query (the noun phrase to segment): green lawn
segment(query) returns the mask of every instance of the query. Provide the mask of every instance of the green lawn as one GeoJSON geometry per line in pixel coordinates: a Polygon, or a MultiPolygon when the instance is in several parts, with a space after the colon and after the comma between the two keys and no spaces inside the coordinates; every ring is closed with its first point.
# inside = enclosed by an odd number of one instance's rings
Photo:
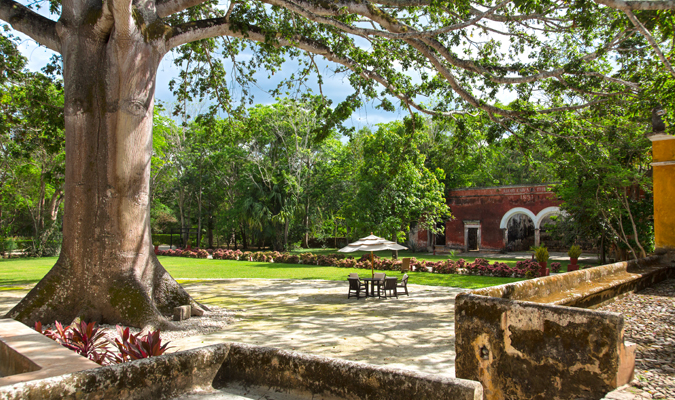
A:
{"type": "Polygon", "coordinates": [[[0,259],[0,286],[30,284],[35,283],[43,277],[56,262],[58,257],[45,257],[43,258],[31,258],[9,259],[0,259]]]}
{"type": "MultiPolygon", "coordinates": [[[[274,278],[344,280],[349,273],[356,272],[363,276],[368,276],[371,271],[344,268],[311,266],[296,264],[269,263],[220,260],[194,259],[178,257],[159,257],[160,261],[176,279],[187,278],[199,279],[218,278],[274,278]]],[[[56,256],[36,259],[28,258],[5,260],[0,260],[0,285],[5,286],[35,283],[42,278],[56,261],[56,256]]],[[[410,283],[414,284],[468,288],[473,289],[503,284],[518,281],[523,279],[457,275],[451,275],[412,272],[409,279],[410,283]]],[[[400,273],[391,271],[379,271],[400,277],[400,273]]]]}

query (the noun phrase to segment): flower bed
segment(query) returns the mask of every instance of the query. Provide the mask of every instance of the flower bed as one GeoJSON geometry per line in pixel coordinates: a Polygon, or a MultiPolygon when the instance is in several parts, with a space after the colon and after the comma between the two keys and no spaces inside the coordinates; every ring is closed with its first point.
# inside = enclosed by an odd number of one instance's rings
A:
{"type": "MultiPolygon", "coordinates": [[[[223,249],[201,249],[195,248],[190,250],[179,249],[158,251],[158,255],[197,258],[206,258],[211,254],[213,259],[264,262],[326,266],[334,266],[343,268],[371,269],[370,254],[364,254],[359,259],[341,254],[320,255],[311,253],[293,254],[274,251],[257,252],[223,249]]],[[[410,261],[411,271],[444,274],[462,274],[504,277],[534,278],[538,276],[539,266],[537,262],[529,260],[517,262],[514,268],[503,262],[496,262],[492,265],[487,259],[477,258],[472,262],[468,262],[464,259],[435,261],[419,260],[413,257],[410,261]]],[[[385,259],[374,255],[373,259],[375,269],[387,271],[400,271],[402,260],[385,259]]]]}

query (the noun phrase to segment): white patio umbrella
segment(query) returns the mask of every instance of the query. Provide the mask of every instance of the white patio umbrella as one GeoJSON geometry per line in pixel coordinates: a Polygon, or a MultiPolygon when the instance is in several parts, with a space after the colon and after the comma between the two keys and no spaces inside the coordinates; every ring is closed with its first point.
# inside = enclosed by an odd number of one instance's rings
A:
{"type": "Polygon", "coordinates": [[[374,259],[373,252],[387,250],[406,250],[407,248],[389,240],[375,236],[371,232],[371,235],[349,244],[345,247],[338,250],[338,252],[371,251],[371,275],[374,275],[374,259]]]}

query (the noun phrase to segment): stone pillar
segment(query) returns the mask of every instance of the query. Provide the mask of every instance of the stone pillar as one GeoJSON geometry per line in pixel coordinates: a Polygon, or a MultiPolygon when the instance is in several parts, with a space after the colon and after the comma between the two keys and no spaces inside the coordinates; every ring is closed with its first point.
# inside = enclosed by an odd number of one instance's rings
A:
{"type": "Polygon", "coordinates": [[[468,228],[465,223],[464,230],[464,252],[468,252],[468,228]]]}
{"type": "Polygon", "coordinates": [[[504,248],[506,248],[508,244],[508,229],[503,229],[503,236],[504,248]]]}
{"type": "Polygon", "coordinates": [[[649,137],[652,142],[653,168],[654,223],[655,237],[655,244],[656,250],[666,251],[671,250],[675,250],[675,136],[663,134],[654,134],[649,137]]]}
{"type": "Polygon", "coordinates": [[[535,229],[535,231],[534,246],[537,247],[540,245],[540,229],[535,229]]]}

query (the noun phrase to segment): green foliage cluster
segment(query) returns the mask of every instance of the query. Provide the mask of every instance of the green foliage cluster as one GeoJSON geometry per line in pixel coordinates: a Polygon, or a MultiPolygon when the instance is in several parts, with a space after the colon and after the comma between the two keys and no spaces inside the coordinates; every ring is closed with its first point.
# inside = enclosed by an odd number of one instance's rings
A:
{"type": "Polygon", "coordinates": [[[449,215],[444,196],[443,169],[429,170],[425,164],[426,157],[421,149],[427,139],[421,119],[414,130],[411,121],[379,125],[375,132],[365,130],[352,134],[350,138],[339,136],[334,120],[327,120],[322,110],[328,106],[320,97],[307,96],[301,100],[282,99],[272,105],[251,107],[240,121],[229,121],[203,116],[180,128],[164,116],[156,117],[154,136],[167,145],[155,151],[155,157],[162,159],[154,165],[152,221],[154,240],[168,244],[167,232],[188,232],[181,236],[174,235],[174,243],[184,248],[189,240],[201,247],[212,248],[225,244],[263,247],[270,246],[276,250],[289,249],[291,243],[299,242],[307,248],[310,238],[340,237],[366,235],[371,232],[403,240],[412,223],[420,221],[435,229],[436,223],[449,215]]]}

